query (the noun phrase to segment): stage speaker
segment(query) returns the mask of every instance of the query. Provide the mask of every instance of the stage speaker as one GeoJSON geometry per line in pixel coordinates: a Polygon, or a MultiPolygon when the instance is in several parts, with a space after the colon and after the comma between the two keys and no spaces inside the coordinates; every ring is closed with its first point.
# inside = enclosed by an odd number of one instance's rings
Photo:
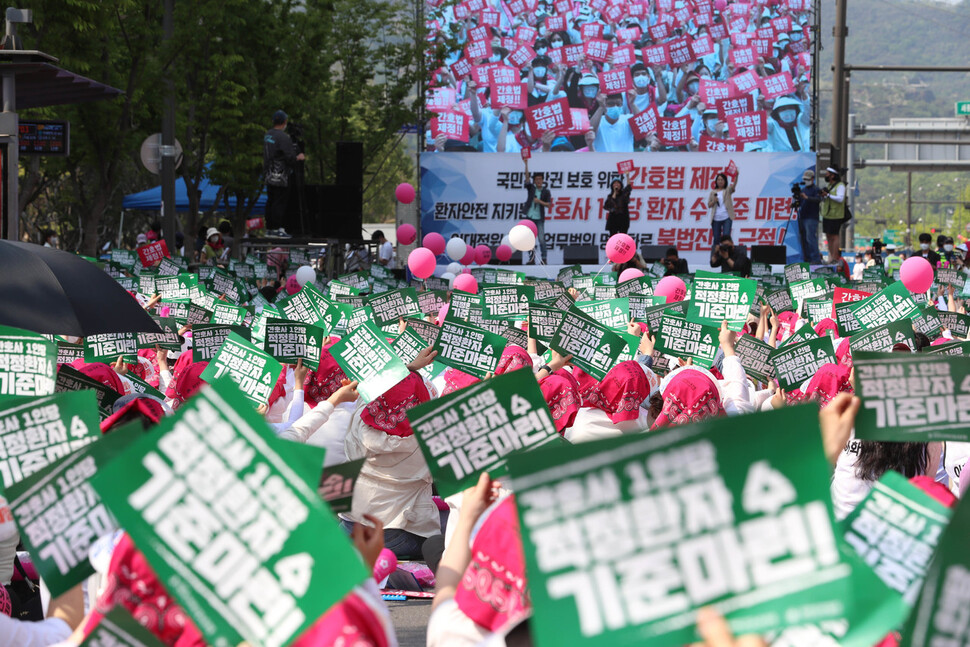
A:
{"type": "Polygon", "coordinates": [[[596,246],[588,245],[571,245],[564,248],[563,257],[563,261],[565,265],[578,264],[588,264],[593,265],[599,263],[599,250],[596,246]]]}
{"type": "Polygon", "coordinates": [[[336,167],[335,177],[337,185],[363,187],[363,147],[361,142],[336,142],[336,167]]]}
{"type": "Polygon", "coordinates": [[[362,191],[361,186],[324,185],[318,188],[318,210],[312,220],[313,224],[311,228],[315,237],[330,238],[353,241],[362,239],[362,191]]]}
{"type": "Polygon", "coordinates": [[[755,245],[751,247],[750,258],[752,262],[757,262],[780,265],[787,265],[787,247],[784,245],[755,245]]]}
{"type": "Polygon", "coordinates": [[[650,263],[662,260],[666,257],[666,251],[669,246],[661,245],[642,245],[640,248],[640,252],[645,262],[650,263]]]}

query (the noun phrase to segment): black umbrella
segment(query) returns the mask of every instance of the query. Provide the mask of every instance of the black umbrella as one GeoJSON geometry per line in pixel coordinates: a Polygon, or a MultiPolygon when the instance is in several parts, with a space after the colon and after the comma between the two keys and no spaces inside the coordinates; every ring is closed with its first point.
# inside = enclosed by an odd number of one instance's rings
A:
{"type": "Polygon", "coordinates": [[[160,329],[147,312],[111,277],[96,265],[76,255],[28,243],[0,240],[0,324],[12,326],[43,333],[79,336],[113,332],[156,332],[160,329]]]}

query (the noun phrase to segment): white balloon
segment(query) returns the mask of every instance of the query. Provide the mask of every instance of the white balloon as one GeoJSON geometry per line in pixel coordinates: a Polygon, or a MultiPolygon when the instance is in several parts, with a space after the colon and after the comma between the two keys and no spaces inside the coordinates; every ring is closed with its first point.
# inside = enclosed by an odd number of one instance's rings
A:
{"type": "Polygon", "coordinates": [[[450,272],[445,272],[441,277],[441,279],[448,281],[448,285],[449,289],[452,289],[453,285],[456,275],[450,272]]]}
{"type": "MultiPolygon", "coordinates": [[[[457,262],[453,262],[448,264],[445,271],[455,276],[456,276],[462,272],[462,265],[457,262]]],[[[464,249],[463,252],[464,255],[464,249]]]]}
{"type": "Polygon", "coordinates": [[[313,283],[316,278],[316,272],[309,266],[301,266],[296,272],[295,276],[298,283],[301,287],[308,283],[313,283]]]}
{"type": "Polygon", "coordinates": [[[525,225],[516,225],[510,231],[508,236],[511,244],[515,249],[525,252],[533,250],[536,243],[536,239],[535,235],[530,228],[525,225]]]}
{"type": "Polygon", "coordinates": [[[459,261],[464,257],[467,252],[467,245],[464,240],[458,237],[453,237],[446,243],[446,253],[449,258],[454,261],[459,261]]]}
{"type": "Polygon", "coordinates": [[[508,234],[506,234],[502,239],[499,246],[503,245],[511,247],[511,244],[510,239],[508,234]]]}

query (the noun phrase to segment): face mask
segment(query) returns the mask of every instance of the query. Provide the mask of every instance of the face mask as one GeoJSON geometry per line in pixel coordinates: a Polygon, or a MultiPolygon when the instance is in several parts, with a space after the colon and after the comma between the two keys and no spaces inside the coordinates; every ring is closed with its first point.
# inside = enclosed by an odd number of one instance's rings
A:
{"type": "Polygon", "coordinates": [[[803,39],[803,34],[800,32],[794,32],[790,34],[790,40],[793,42],[797,42],[803,39]]]}
{"type": "MultiPolygon", "coordinates": [[[[954,248],[954,246],[952,245],[946,244],[948,245],[944,245],[944,251],[948,252],[952,252],[954,248]]],[[[56,243],[56,239],[54,239],[55,241],[56,243]]]]}
{"type": "Polygon", "coordinates": [[[778,114],[779,120],[785,123],[789,124],[794,122],[797,116],[797,111],[793,109],[780,110],[778,114]]]}
{"type": "Polygon", "coordinates": [[[696,93],[698,89],[699,83],[698,81],[692,81],[687,84],[688,93],[692,95],[696,93]]]}
{"type": "Polygon", "coordinates": [[[517,112],[509,113],[508,120],[510,125],[517,125],[521,123],[522,113],[517,112]]]}
{"type": "Polygon", "coordinates": [[[551,46],[554,48],[558,48],[562,46],[564,41],[560,40],[554,40],[552,41],[551,42],[551,46]]]}
{"type": "Polygon", "coordinates": [[[614,120],[618,119],[621,115],[622,109],[620,106],[611,106],[606,109],[606,115],[609,119],[614,120]]]}
{"type": "Polygon", "coordinates": [[[543,27],[541,27],[540,29],[539,27],[538,33],[540,36],[544,36],[548,33],[547,28],[543,27]]]}
{"type": "Polygon", "coordinates": [[[490,62],[496,62],[500,61],[501,58],[499,54],[494,54],[489,58],[490,62]]]}
{"type": "Polygon", "coordinates": [[[645,88],[649,86],[650,82],[649,76],[645,75],[638,75],[633,78],[634,85],[638,88],[645,88]]]}
{"type": "Polygon", "coordinates": [[[928,243],[921,243],[920,246],[921,250],[928,250],[930,246],[928,243]]]}
{"type": "Polygon", "coordinates": [[[705,128],[710,132],[714,133],[717,121],[716,119],[709,119],[704,122],[705,128]]]}
{"type": "Polygon", "coordinates": [[[547,48],[543,47],[536,50],[537,55],[544,55],[548,52],[547,48]]]}
{"type": "Polygon", "coordinates": [[[546,67],[538,66],[540,67],[534,67],[533,70],[534,76],[545,77],[547,71],[546,67]]]}
{"type": "Polygon", "coordinates": [[[598,93],[598,88],[595,86],[583,86],[583,96],[591,99],[596,97],[598,93]]]}

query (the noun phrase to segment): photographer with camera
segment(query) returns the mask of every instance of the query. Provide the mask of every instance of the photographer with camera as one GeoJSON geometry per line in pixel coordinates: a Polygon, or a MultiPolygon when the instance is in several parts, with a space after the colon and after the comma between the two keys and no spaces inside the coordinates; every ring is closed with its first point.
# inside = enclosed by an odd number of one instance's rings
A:
{"type": "Polygon", "coordinates": [[[810,170],[806,170],[803,175],[802,182],[792,186],[792,209],[797,209],[798,229],[802,252],[803,261],[814,264],[818,264],[822,262],[818,244],[818,234],[820,207],[822,198],[820,190],[815,184],[815,173],[810,170]]]}
{"type": "Polygon", "coordinates": [[[666,276],[689,273],[688,265],[686,259],[679,258],[679,253],[676,247],[672,246],[667,248],[664,259],[661,260],[665,268],[664,276],[666,276]]]}
{"type": "Polygon", "coordinates": [[[823,230],[826,236],[829,253],[829,263],[837,263],[841,258],[839,235],[845,220],[846,185],[840,180],[840,172],[832,167],[827,167],[825,174],[827,185],[821,192],[822,200],[821,214],[823,223],[823,230]]]}

